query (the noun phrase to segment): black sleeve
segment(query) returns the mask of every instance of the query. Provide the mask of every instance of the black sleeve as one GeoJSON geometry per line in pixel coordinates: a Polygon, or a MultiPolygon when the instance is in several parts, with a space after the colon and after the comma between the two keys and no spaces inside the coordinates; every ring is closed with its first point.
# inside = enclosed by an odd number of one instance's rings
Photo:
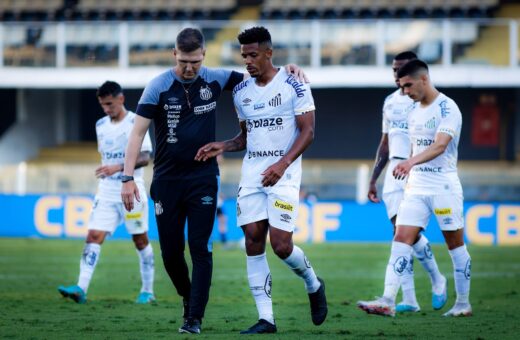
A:
{"type": "Polygon", "coordinates": [[[224,90],[232,91],[234,87],[244,80],[244,75],[245,74],[234,71],[232,71],[230,76],[224,88],[224,90]]]}
{"type": "Polygon", "coordinates": [[[136,114],[149,119],[153,119],[157,110],[157,105],[149,104],[138,104],[136,111],[136,114]]]}

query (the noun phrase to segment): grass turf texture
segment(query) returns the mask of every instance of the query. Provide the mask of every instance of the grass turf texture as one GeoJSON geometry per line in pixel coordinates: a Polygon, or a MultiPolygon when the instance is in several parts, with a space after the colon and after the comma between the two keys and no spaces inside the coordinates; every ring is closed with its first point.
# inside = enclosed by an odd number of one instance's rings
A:
{"type": "MultiPolygon", "coordinates": [[[[328,338],[417,338],[514,339],[518,334],[520,258],[519,248],[503,247],[468,247],[473,260],[471,298],[474,316],[469,318],[445,318],[441,315],[453,305],[455,296],[451,260],[444,245],[433,246],[441,270],[449,279],[449,301],[441,311],[432,311],[429,279],[417,260],[415,264],[417,295],[422,311],[415,314],[400,314],[393,318],[367,315],[355,306],[357,300],[368,299],[382,293],[385,268],[389,252],[389,244],[335,244],[302,245],[317,272],[326,282],[329,311],[328,318],[322,326],[316,327],[311,322],[307,296],[302,283],[269,249],[268,257],[273,277],[273,301],[278,334],[269,338],[297,339],[328,338]]],[[[117,339],[190,338],[176,332],[181,324],[181,300],[176,294],[163,268],[158,243],[153,243],[156,256],[156,305],[138,305],[134,303],[140,289],[140,279],[137,255],[130,241],[107,241],[102,248],[101,256],[88,293],[87,305],[79,305],[60,296],[56,286],[76,284],[79,268],[79,259],[83,245],[83,241],[22,239],[0,239],[0,337],[19,339],[79,339],[84,338],[117,339]]],[[[245,256],[242,250],[224,250],[216,245],[214,251],[214,273],[210,299],[203,324],[202,338],[230,339],[239,337],[238,332],[256,322],[257,312],[247,284],[245,256]]]]}

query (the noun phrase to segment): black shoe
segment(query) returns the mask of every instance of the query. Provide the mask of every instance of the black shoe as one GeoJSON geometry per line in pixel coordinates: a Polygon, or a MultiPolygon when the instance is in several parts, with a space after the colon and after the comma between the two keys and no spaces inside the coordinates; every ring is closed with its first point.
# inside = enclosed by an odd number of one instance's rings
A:
{"type": "Polygon", "coordinates": [[[201,320],[196,318],[187,318],[182,327],[178,329],[179,333],[198,334],[202,333],[201,332],[201,320]]]}
{"type": "Polygon", "coordinates": [[[318,277],[318,280],[321,284],[319,289],[314,293],[308,294],[310,303],[312,322],[316,325],[321,325],[325,321],[327,314],[328,310],[325,292],[325,285],[323,280],[318,277]]]}
{"type": "Polygon", "coordinates": [[[255,334],[272,333],[276,333],[277,331],[276,325],[269,322],[263,319],[260,319],[256,324],[252,326],[248,329],[240,332],[240,334],[255,334]]]}

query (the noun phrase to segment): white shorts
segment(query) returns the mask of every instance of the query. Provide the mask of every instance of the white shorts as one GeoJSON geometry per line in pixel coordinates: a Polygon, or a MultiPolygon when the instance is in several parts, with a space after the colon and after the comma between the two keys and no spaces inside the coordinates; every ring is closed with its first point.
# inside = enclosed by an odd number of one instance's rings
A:
{"type": "Polygon", "coordinates": [[[391,219],[397,215],[398,211],[400,205],[404,195],[404,191],[402,190],[398,190],[400,191],[395,191],[386,193],[384,192],[382,196],[383,201],[386,207],[387,214],[389,219],[391,219]]]}
{"type": "Polygon", "coordinates": [[[405,194],[398,211],[396,225],[417,226],[426,229],[432,213],[436,216],[437,221],[442,231],[454,231],[464,227],[463,210],[463,197],[461,193],[438,195],[419,195],[405,194]]]}
{"type": "Polygon", "coordinates": [[[238,226],[243,226],[255,222],[267,219],[271,226],[288,232],[293,232],[295,228],[295,222],[298,214],[299,202],[299,188],[295,186],[276,186],[274,187],[240,187],[237,197],[237,222],[238,226]]]}
{"type": "Polygon", "coordinates": [[[95,199],[89,221],[88,230],[99,230],[104,231],[110,234],[113,234],[118,226],[124,222],[124,223],[129,234],[133,235],[138,234],[142,234],[148,231],[148,210],[147,195],[141,195],[141,202],[134,201],[134,209],[129,212],[125,209],[122,202],[113,202],[100,199],[95,199]]]}

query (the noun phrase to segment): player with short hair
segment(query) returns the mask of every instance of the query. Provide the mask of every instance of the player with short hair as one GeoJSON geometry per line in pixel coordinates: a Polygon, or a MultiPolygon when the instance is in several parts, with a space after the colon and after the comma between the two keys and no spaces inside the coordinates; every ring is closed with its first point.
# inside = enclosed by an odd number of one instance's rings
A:
{"type": "Polygon", "coordinates": [[[457,297],[455,305],[443,316],[472,316],[472,309],[469,302],[471,259],[464,243],[463,192],[457,171],[458,147],[462,123],[462,114],[453,100],[437,90],[431,82],[427,64],[420,60],[412,60],[400,68],[398,72],[399,83],[404,93],[410,97],[415,103],[408,116],[408,122],[412,151],[412,157],[397,164],[392,173],[398,179],[408,178],[405,194],[397,215],[397,226],[386,271],[384,296],[374,301],[359,301],[358,306],[369,313],[394,316],[395,312],[394,304],[401,278],[410,274],[406,269],[412,259],[413,245],[421,230],[425,229],[432,214],[434,214],[447,244],[454,268],[454,278],[457,297]]]}
{"type": "Polygon", "coordinates": [[[259,315],[259,321],[241,334],[273,333],[277,331],[273,314],[271,294],[271,275],[265,252],[267,234],[269,233],[271,245],[276,255],[283,260],[294,273],[303,279],[309,297],[313,324],[320,325],[325,321],[327,310],[324,281],[316,276],[313,268],[302,250],[294,244],[292,238],[299,205],[299,192],[302,172],[301,155],[314,139],[315,108],[309,85],[300,83],[283,69],[275,68],[272,63],[273,50],[269,31],[263,27],[253,27],[239,34],[238,39],[241,45],[241,53],[251,78],[240,83],[233,89],[234,103],[239,117],[241,132],[233,140],[211,143],[198,150],[197,159],[203,161],[209,160],[225,151],[239,151],[247,148],[243,162],[241,178],[237,201],[237,221],[244,231],[247,257],[247,270],[250,289],[255,300],[259,315]]]}
{"type": "MultiPolygon", "coordinates": [[[[374,166],[369,186],[368,197],[371,202],[379,203],[376,184],[378,178],[385,167],[389,163],[385,176],[382,197],[386,207],[388,217],[395,229],[395,223],[398,209],[404,194],[405,181],[399,180],[393,177],[392,172],[395,166],[401,161],[409,158],[411,152],[411,146],[408,131],[408,124],[407,120],[410,106],[414,103],[399,87],[399,81],[397,74],[399,68],[411,60],[417,59],[416,53],[409,51],[405,51],[396,55],[392,63],[393,75],[398,89],[385,98],[383,109],[382,137],[377,152],[374,166]]],[[[447,301],[447,280],[440,272],[429,243],[426,236],[419,234],[417,239],[413,246],[413,254],[418,259],[429,274],[432,285],[432,307],[436,310],[441,309],[447,301]]],[[[411,274],[401,277],[401,284],[403,296],[403,301],[396,306],[396,312],[420,312],[420,307],[416,299],[414,282],[413,261],[410,261],[406,270],[411,274]]]]}
{"type": "Polygon", "coordinates": [[[121,87],[117,82],[107,81],[99,87],[96,94],[99,102],[106,116],[97,121],[96,128],[98,150],[101,155],[101,166],[95,170],[95,174],[99,181],[98,188],[88,226],[88,233],[80,263],[80,273],[77,285],[67,287],[61,286],[57,289],[65,297],[69,297],[78,303],[85,303],[87,291],[96,266],[99,260],[101,246],[107,235],[113,234],[119,224],[124,223],[136,247],[139,258],[142,285],[141,290],[136,302],[140,304],[145,304],[155,301],[153,289],[154,273],[154,259],[153,250],[148,238],[148,206],[143,177],[143,167],[149,163],[152,147],[150,138],[147,133],[135,163],[135,178],[142,200],[129,212],[124,210],[120,195],[123,164],[128,138],[133,127],[136,115],[132,112],[127,110],[124,105],[124,95],[121,87]]]}
{"type": "MultiPolygon", "coordinates": [[[[244,79],[244,74],[232,71],[204,67],[205,47],[204,37],[198,29],[185,28],[178,34],[173,52],[176,62],[175,66],[153,79],[145,88],[137,108],[136,123],[132,132],[126,153],[125,164],[132,164],[136,158],[145,133],[153,120],[155,128],[156,151],[153,180],[150,191],[154,203],[162,256],[165,268],[178,293],[183,299],[183,324],[178,332],[199,334],[209,296],[213,268],[211,236],[215,218],[219,183],[219,169],[215,159],[205,162],[197,162],[195,158],[198,148],[215,140],[217,100],[224,90],[231,90],[244,79]],[[191,280],[184,254],[186,221],[188,243],[193,266],[191,280]]],[[[133,169],[125,167],[121,195],[126,209],[133,209],[134,197],[139,201],[140,195],[133,180],[133,169]]]]}

